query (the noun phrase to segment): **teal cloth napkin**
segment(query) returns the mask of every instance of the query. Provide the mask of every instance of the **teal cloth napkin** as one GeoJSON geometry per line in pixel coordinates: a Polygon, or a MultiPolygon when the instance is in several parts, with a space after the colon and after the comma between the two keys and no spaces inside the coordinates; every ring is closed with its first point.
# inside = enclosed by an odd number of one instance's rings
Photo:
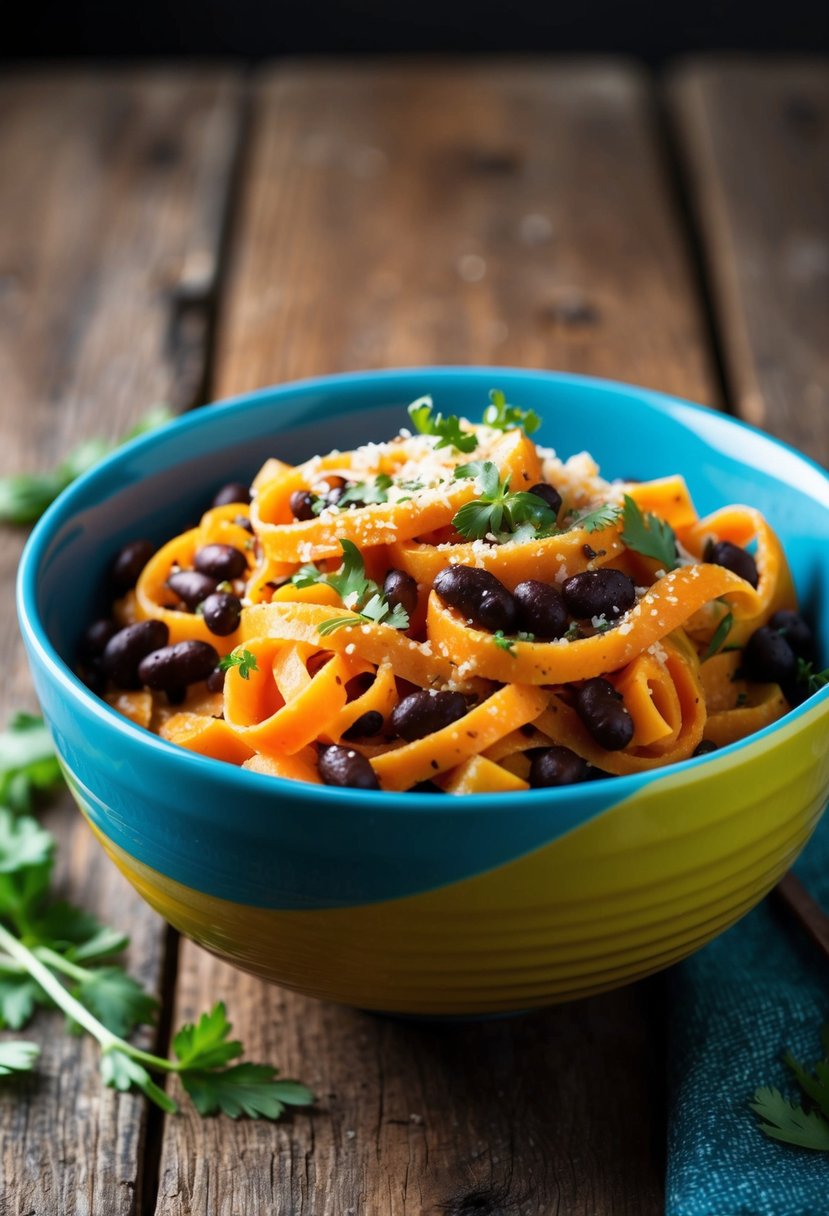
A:
{"type": "MultiPolygon", "coordinates": [[[[792,1098],[800,1094],[781,1058],[787,1049],[808,1066],[822,1057],[819,1029],[829,1018],[829,963],[786,913],[767,899],[732,929],[668,973],[669,1029],[669,1114],[666,1216],[829,1216],[829,1154],[782,1145],[765,1138],[748,1103],[757,1087],[770,1084],[792,1098]]],[[[811,893],[829,912],[829,817],[827,813],[794,870],[811,893]]]]}

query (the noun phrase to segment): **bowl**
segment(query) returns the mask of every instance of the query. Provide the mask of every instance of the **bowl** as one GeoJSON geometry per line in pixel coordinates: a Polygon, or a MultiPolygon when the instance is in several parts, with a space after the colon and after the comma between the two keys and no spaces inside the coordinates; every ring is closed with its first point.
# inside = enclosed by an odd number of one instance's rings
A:
{"type": "Polygon", "coordinates": [[[290,460],[396,433],[411,399],[430,392],[441,411],[479,416],[492,386],[544,417],[538,438],[565,455],[588,448],[609,477],[644,478],[683,472],[702,514],[731,501],[761,509],[782,537],[800,593],[826,647],[829,631],[829,476],[783,444],[718,413],[641,388],[567,375],[499,368],[419,368],[328,377],[266,389],[190,414],[118,451],[68,489],[35,527],[20,564],[18,613],[38,695],[73,796],[104,847],[140,894],[177,929],[241,968],[312,996],[373,1010],[439,1016],[505,1013],[560,1002],[626,984],[681,959],[739,919],[777,882],[809,838],[829,795],[829,687],[760,733],[714,753],[658,771],[554,790],[463,797],[365,792],[304,785],[249,772],[174,747],[112,711],[72,674],[73,655],[84,626],[102,609],[106,567],[121,544],[139,535],[162,541],[196,519],[220,483],[251,477],[268,454],[290,460]]]}

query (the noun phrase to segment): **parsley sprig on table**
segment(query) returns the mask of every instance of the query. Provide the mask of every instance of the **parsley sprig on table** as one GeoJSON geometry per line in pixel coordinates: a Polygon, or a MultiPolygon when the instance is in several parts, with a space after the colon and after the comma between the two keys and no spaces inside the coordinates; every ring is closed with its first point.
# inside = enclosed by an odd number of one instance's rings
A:
{"type": "Polygon", "coordinates": [[[26,525],[34,523],[61,492],[78,477],[87,471],[123,443],[169,422],[174,415],[164,406],[156,406],[120,441],[113,442],[99,438],[92,438],[77,445],[53,470],[37,474],[17,474],[0,478],[0,522],[26,525]]]}
{"type": "MultiPolygon", "coordinates": [[[[331,572],[321,571],[315,564],[305,564],[292,577],[292,583],[301,588],[321,583],[332,587],[340,596],[344,603],[365,623],[383,623],[398,629],[408,629],[409,617],[404,608],[399,604],[392,607],[380,586],[366,576],[362,553],[351,540],[340,540],[344,560],[339,570],[331,572]]],[[[359,623],[353,616],[331,618],[319,624],[318,633],[322,636],[327,636],[339,629],[359,623]]]]}
{"type": "Polygon", "coordinates": [[[434,405],[431,396],[424,396],[411,403],[408,407],[408,414],[413,425],[419,433],[437,437],[436,449],[451,447],[465,453],[471,453],[478,445],[476,434],[462,429],[459,418],[454,415],[444,416],[439,412],[433,414],[434,405]]]}
{"type": "Polygon", "coordinates": [[[628,548],[643,555],[657,560],[666,572],[674,570],[677,564],[676,538],[670,525],[652,513],[643,513],[633,498],[625,494],[624,503],[622,541],[628,548]]]}
{"type": "Polygon", "coordinates": [[[763,1087],[756,1090],[750,1105],[760,1119],[761,1130],[771,1138],[800,1147],[829,1152],[829,1026],[824,1026],[821,1033],[824,1057],[809,1071],[796,1061],[790,1052],[785,1053],[784,1060],[808,1102],[809,1108],[788,1099],[775,1088],[763,1087]]]}
{"type": "Polygon", "coordinates": [[[508,404],[505,393],[497,388],[489,391],[490,404],[485,408],[483,415],[483,423],[491,428],[503,431],[515,429],[521,429],[528,435],[534,433],[541,426],[541,420],[538,414],[531,410],[525,410],[508,404]]]}
{"type": "MultiPolygon", "coordinates": [[[[178,1105],[153,1078],[166,1073],[177,1074],[199,1113],[277,1119],[288,1105],[305,1106],[315,1101],[312,1092],[299,1082],[279,1078],[273,1066],[242,1061],[243,1044],[230,1038],[231,1027],[221,1002],[193,1025],[184,1025],[173,1038],[170,1059],[135,1048],[126,1038],[136,1027],[152,1022],[158,1003],[114,961],[129,942],[123,934],[102,924],[83,910],[56,898],[51,889],[56,841],[30,814],[15,814],[9,806],[0,806],[0,1027],[18,1031],[28,1023],[39,1005],[55,1006],[66,1015],[69,1030],[88,1032],[100,1044],[102,1080],[119,1091],[138,1089],[163,1110],[174,1113],[178,1105]]],[[[0,788],[33,791],[46,788],[44,777],[49,759],[59,773],[54,755],[45,755],[39,719],[20,714],[0,737],[0,788]]],[[[0,1078],[31,1071],[40,1053],[37,1044],[26,1040],[0,1040],[0,1078]]]]}
{"type": "Polygon", "coordinates": [[[482,539],[493,534],[499,542],[549,535],[556,530],[556,515],[543,499],[527,491],[511,492],[509,475],[502,481],[497,467],[492,461],[477,461],[455,468],[455,478],[476,478],[479,497],[468,502],[459,509],[452,520],[453,525],[460,534],[468,539],[482,539]]]}

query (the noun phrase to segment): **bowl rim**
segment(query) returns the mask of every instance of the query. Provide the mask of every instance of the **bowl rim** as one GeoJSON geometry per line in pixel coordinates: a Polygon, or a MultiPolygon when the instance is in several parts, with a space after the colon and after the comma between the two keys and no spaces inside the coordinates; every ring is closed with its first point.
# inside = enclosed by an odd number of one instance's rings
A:
{"type": "MultiPolygon", "coordinates": [[[[416,377],[453,381],[470,375],[480,379],[503,377],[550,382],[561,386],[632,395],[647,408],[692,410],[715,426],[745,431],[796,458],[825,481],[829,507],[829,474],[822,466],[789,444],[735,417],[680,397],[624,381],[544,369],[483,365],[427,365],[396,368],[357,370],[291,380],[234,395],[184,413],[163,426],[125,443],[68,486],[36,522],[20,558],[16,583],[17,616],[22,634],[64,696],[79,701],[107,728],[158,754],[160,760],[181,765],[184,779],[188,771],[206,776],[212,773],[217,785],[237,784],[263,795],[364,806],[368,795],[370,809],[447,812],[447,800],[428,793],[361,790],[303,783],[251,771],[181,748],[130,721],[91,691],[62,659],[50,641],[37,609],[37,578],[44,554],[56,530],[71,519],[78,502],[132,457],[234,411],[255,406],[263,400],[347,387],[365,381],[390,383],[416,377]]],[[[829,684],[775,722],[717,751],[657,768],[602,780],[599,784],[616,794],[614,806],[654,782],[681,779],[760,744],[821,706],[829,710],[829,684]]],[[[547,801],[553,814],[558,803],[566,801],[576,806],[595,795],[595,781],[568,786],[522,790],[518,805],[534,806],[547,801]]],[[[448,806],[461,813],[502,810],[515,814],[515,796],[487,792],[450,799],[448,806]]]]}

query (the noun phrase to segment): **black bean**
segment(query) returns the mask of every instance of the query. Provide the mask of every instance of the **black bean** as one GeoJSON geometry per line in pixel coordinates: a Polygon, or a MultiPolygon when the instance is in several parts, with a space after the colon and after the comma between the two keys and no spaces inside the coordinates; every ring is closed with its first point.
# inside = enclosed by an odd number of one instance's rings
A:
{"type": "Polygon", "coordinates": [[[137,688],[140,684],[137,673],[139,665],[146,655],[166,645],[169,637],[169,630],[164,622],[152,619],[129,625],[115,633],[105,647],[102,658],[103,669],[116,686],[126,689],[137,688]]]}
{"type": "Polygon", "coordinates": [[[774,629],[767,625],[761,627],[752,634],[744,650],[742,666],[748,679],[758,681],[786,684],[795,678],[797,663],[795,652],[785,637],[774,629]]]}
{"type": "Polygon", "coordinates": [[[789,610],[779,610],[773,614],[768,623],[770,627],[782,635],[786,640],[796,655],[806,660],[812,659],[814,652],[814,639],[811,628],[799,613],[789,610]]]}
{"type": "Polygon", "coordinates": [[[182,704],[186,698],[187,692],[185,685],[166,689],[166,697],[168,704],[174,706],[182,704]]]}
{"type": "Polygon", "coordinates": [[[223,691],[226,674],[224,669],[217,665],[207,677],[206,684],[208,690],[214,693],[223,691]]]}
{"type": "Polygon", "coordinates": [[[138,668],[138,676],[141,683],[153,689],[173,690],[208,678],[218,662],[218,653],[212,645],[198,640],[186,640],[175,644],[157,649],[142,659],[138,668]]]}
{"type": "Polygon", "coordinates": [[[467,700],[462,694],[454,692],[432,692],[425,690],[420,690],[403,698],[394,709],[390,718],[390,725],[395,734],[410,742],[428,735],[449,725],[464,716],[468,710],[467,700]]]}
{"type": "Polygon", "coordinates": [[[568,614],[560,592],[557,587],[532,579],[518,583],[513,592],[517,613],[517,624],[519,629],[533,634],[536,638],[549,639],[557,639],[565,633],[568,625],[568,614]]]}
{"type": "Polygon", "coordinates": [[[602,568],[597,570],[581,572],[564,581],[562,590],[566,606],[575,617],[585,619],[602,616],[609,620],[616,619],[633,606],[636,600],[635,585],[632,579],[622,572],[611,568],[602,568]]]}
{"type": "Polygon", "coordinates": [[[752,555],[742,548],[728,541],[711,542],[706,546],[704,556],[706,562],[717,564],[731,571],[751,584],[755,589],[758,585],[759,579],[756,563],[752,555]]]}
{"type": "Polygon", "coordinates": [[[562,497],[555,487],[547,483],[537,483],[530,488],[529,493],[541,498],[550,508],[557,516],[563,501],[562,497]]]}
{"type": "Polygon", "coordinates": [[[241,617],[242,605],[238,597],[230,593],[217,591],[207,597],[202,603],[202,612],[205,623],[210,631],[215,635],[224,637],[232,633],[238,628],[241,617]]]}
{"type": "Polygon", "coordinates": [[[706,755],[718,750],[717,744],[710,740],[703,739],[694,750],[693,755],[694,757],[706,755]]]}
{"type": "Polygon", "coordinates": [[[399,569],[390,569],[385,576],[383,587],[384,594],[392,608],[399,605],[404,609],[411,619],[417,607],[417,583],[411,575],[399,569]]]}
{"type": "Polygon", "coordinates": [[[381,733],[384,725],[384,717],[377,711],[371,710],[358,717],[349,729],[342,736],[345,740],[373,737],[381,733]]]}
{"type": "Polygon", "coordinates": [[[110,569],[110,579],[113,586],[117,591],[124,593],[134,587],[144,567],[155,552],[155,547],[149,540],[136,540],[124,545],[117,555],[110,569]]]}
{"type": "Polygon", "coordinates": [[[212,501],[212,507],[218,507],[238,503],[251,503],[251,495],[249,486],[240,482],[229,482],[222,486],[216,493],[212,501]]]}
{"type": "Polygon", "coordinates": [[[187,571],[182,570],[172,573],[167,580],[167,586],[192,610],[215,592],[217,584],[216,579],[200,572],[191,570],[187,571]]]}
{"type": "Polygon", "coordinates": [[[360,789],[379,789],[379,783],[370,762],[361,753],[349,748],[333,745],[321,753],[318,763],[320,777],[325,784],[360,789]]]}
{"type": "Polygon", "coordinates": [[[290,495],[289,502],[289,506],[292,514],[296,520],[303,521],[307,521],[315,518],[314,505],[319,501],[317,497],[306,490],[296,490],[290,495]]]}
{"type": "Polygon", "coordinates": [[[512,633],[516,616],[515,600],[505,586],[491,573],[482,569],[460,565],[445,567],[434,579],[434,589],[445,604],[457,610],[466,618],[479,627],[493,632],[499,630],[512,633]]]}
{"type": "Polygon", "coordinates": [[[194,564],[196,570],[219,581],[232,580],[242,576],[247,570],[247,561],[244,553],[232,546],[225,544],[214,543],[208,545],[195,553],[194,564]]]}
{"type": "Polygon", "coordinates": [[[104,618],[93,622],[84,633],[79,649],[82,657],[91,658],[102,655],[107,644],[113,636],[117,633],[119,628],[115,621],[109,618],[104,618]]]}
{"type": "Polygon", "coordinates": [[[535,788],[568,785],[583,781],[587,778],[589,767],[587,762],[567,747],[561,746],[553,746],[537,752],[532,758],[529,776],[530,785],[535,788]]]}
{"type": "Polygon", "coordinates": [[[622,697],[610,682],[600,677],[586,680],[576,693],[575,708],[582,721],[598,744],[608,750],[620,750],[629,744],[634,734],[634,723],[624,704],[622,697]]]}

